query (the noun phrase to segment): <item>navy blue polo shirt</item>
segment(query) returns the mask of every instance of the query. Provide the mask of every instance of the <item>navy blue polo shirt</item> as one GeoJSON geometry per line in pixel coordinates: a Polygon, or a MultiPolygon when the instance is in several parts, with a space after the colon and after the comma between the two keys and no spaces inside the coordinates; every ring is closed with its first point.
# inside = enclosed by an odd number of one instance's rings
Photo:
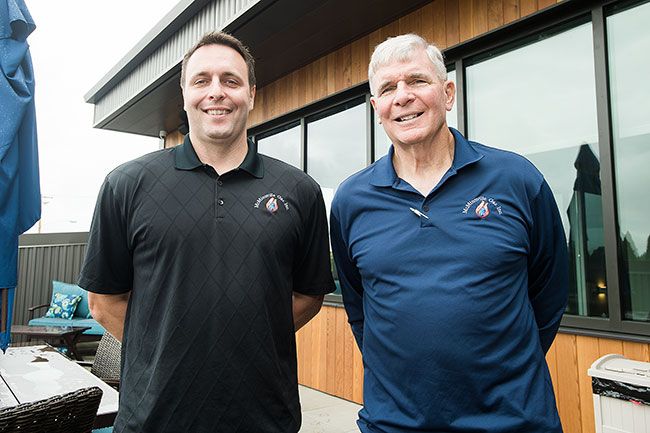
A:
{"type": "Polygon", "coordinates": [[[396,175],[392,163],[393,147],[387,156],[346,180],[339,188],[333,201],[330,221],[332,246],[349,321],[364,359],[364,407],[360,412],[359,426],[363,432],[442,432],[539,433],[562,432],[545,357],[558,328],[567,300],[568,272],[567,245],[557,207],[548,185],[534,166],[521,156],[466,140],[458,131],[451,129],[456,143],[453,164],[435,188],[425,197],[396,175]]]}
{"type": "Polygon", "coordinates": [[[79,285],[94,293],[117,294],[131,291],[124,332],[120,398],[115,433],[297,432],[301,422],[296,366],[296,352],[292,308],[292,292],[318,296],[334,289],[330,268],[326,213],[319,185],[305,173],[278,160],[258,154],[251,142],[245,159],[239,168],[220,175],[199,160],[188,137],[182,145],[146,155],[119,167],[107,176],[99,195],[79,285]]]}

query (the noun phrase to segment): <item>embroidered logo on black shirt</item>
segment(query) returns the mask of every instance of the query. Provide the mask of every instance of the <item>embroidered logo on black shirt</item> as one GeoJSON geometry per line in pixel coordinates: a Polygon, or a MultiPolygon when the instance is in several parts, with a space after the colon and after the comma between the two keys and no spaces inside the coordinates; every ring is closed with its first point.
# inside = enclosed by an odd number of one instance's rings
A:
{"type": "Polygon", "coordinates": [[[253,206],[255,208],[259,208],[264,202],[264,209],[271,214],[275,214],[281,207],[281,205],[287,210],[289,210],[289,205],[281,195],[273,193],[268,193],[258,198],[255,202],[253,206]]]}

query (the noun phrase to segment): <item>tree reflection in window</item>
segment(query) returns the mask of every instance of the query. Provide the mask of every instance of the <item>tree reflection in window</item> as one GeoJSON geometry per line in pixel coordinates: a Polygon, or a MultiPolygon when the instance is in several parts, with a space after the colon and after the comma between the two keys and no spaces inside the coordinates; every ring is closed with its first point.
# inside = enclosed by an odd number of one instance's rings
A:
{"type": "Polygon", "coordinates": [[[608,307],[605,264],[604,238],[598,145],[592,27],[587,23],[513,50],[489,58],[469,66],[466,71],[468,137],[488,145],[514,151],[527,157],[543,173],[555,196],[566,233],[570,255],[570,283],[567,313],[586,316],[608,317],[608,307]]]}

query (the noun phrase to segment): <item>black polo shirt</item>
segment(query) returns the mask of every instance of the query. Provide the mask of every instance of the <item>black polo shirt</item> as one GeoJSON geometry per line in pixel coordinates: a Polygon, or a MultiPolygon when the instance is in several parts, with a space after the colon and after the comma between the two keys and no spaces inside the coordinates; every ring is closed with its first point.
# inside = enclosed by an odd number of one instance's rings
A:
{"type": "Polygon", "coordinates": [[[212,168],[200,162],[187,136],[182,146],[158,151],[120,166],[108,175],[99,194],[79,285],[94,293],[115,294],[131,291],[124,332],[122,377],[119,412],[115,424],[115,433],[216,432],[297,432],[302,420],[297,388],[295,337],[292,316],[292,292],[314,295],[331,292],[334,288],[330,267],[325,207],[319,185],[305,173],[278,160],[257,153],[252,142],[240,168],[219,176],[212,168]]]}

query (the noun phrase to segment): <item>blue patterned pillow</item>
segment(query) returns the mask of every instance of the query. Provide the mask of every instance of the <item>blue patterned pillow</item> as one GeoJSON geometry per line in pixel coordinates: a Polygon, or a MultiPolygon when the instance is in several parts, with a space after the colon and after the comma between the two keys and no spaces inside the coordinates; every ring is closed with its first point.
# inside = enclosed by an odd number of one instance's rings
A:
{"type": "Polygon", "coordinates": [[[57,318],[72,319],[75,311],[82,297],[78,295],[72,295],[59,293],[55,293],[52,298],[51,304],[45,315],[48,318],[57,318]]]}

